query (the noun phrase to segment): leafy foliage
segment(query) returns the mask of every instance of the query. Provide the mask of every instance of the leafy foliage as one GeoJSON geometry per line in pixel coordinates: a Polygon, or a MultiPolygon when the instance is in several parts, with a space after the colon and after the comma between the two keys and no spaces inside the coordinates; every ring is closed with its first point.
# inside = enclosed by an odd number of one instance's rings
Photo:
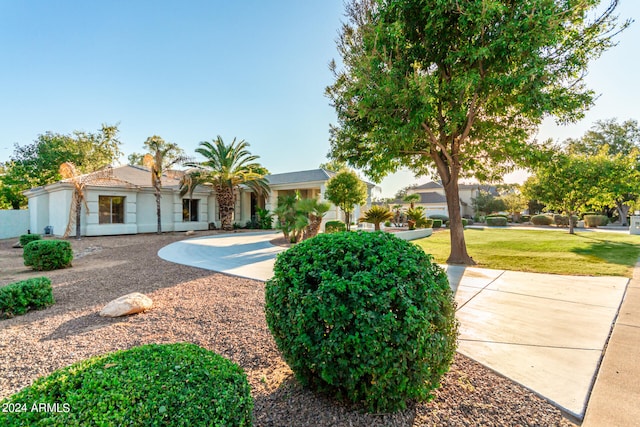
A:
{"type": "Polygon", "coordinates": [[[26,205],[27,200],[21,192],[31,188],[46,185],[63,179],[59,172],[59,168],[62,163],[71,162],[76,165],[79,173],[89,173],[103,168],[116,162],[121,154],[120,147],[121,143],[118,138],[118,125],[109,125],[103,124],[98,133],[91,133],[76,131],[69,135],[49,132],[39,135],[33,143],[24,146],[16,145],[10,161],[4,164],[4,173],[0,178],[0,197],[15,209],[26,205]]]}
{"type": "Polygon", "coordinates": [[[332,220],[334,221],[327,221],[325,224],[325,233],[333,233],[346,231],[346,224],[342,221],[336,220],[332,220]]]}
{"type": "Polygon", "coordinates": [[[25,266],[30,266],[35,270],[42,271],[46,271],[70,267],[73,259],[73,253],[70,242],[63,240],[36,240],[27,244],[23,250],[23,257],[25,266]]]}
{"type": "Polygon", "coordinates": [[[492,193],[488,192],[489,191],[480,190],[476,198],[472,198],[472,206],[475,212],[479,213],[481,215],[486,215],[491,213],[505,210],[506,207],[504,201],[500,198],[495,197],[492,193]]]}
{"type": "Polygon", "coordinates": [[[436,170],[445,190],[452,225],[450,262],[472,264],[473,260],[468,256],[460,221],[458,181],[460,176],[473,175],[481,181],[490,181],[527,156],[526,143],[544,117],[552,115],[563,121],[576,121],[593,102],[594,93],[586,88],[582,80],[589,62],[615,43],[611,39],[616,32],[615,0],[598,16],[591,19],[598,0],[580,2],[539,0],[507,1],[448,1],[428,2],[424,0],[387,1],[383,0],[351,0],[347,6],[347,19],[337,44],[345,68],[338,70],[334,63],[335,83],[326,89],[337,112],[338,124],[331,128],[331,157],[361,169],[375,181],[405,166],[419,176],[436,170]]]}
{"type": "Polygon", "coordinates": [[[266,283],[266,320],[280,351],[300,381],[313,389],[330,393],[337,397],[363,403],[369,411],[393,411],[404,408],[408,399],[424,400],[430,397],[430,391],[439,386],[439,379],[448,370],[456,348],[457,328],[454,299],[445,273],[419,248],[388,233],[359,231],[351,233],[322,234],[278,255],[274,269],[274,277],[266,283]]]}
{"type": "Polygon", "coordinates": [[[347,230],[350,230],[350,215],[353,211],[356,205],[362,205],[366,202],[367,196],[367,189],[366,184],[359,179],[355,172],[351,171],[345,170],[330,178],[326,185],[325,198],[333,203],[345,212],[345,221],[347,230]]]}
{"type": "Polygon", "coordinates": [[[24,247],[29,243],[36,240],[40,240],[42,238],[41,235],[37,234],[25,234],[20,236],[19,241],[21,246],[24,247]]]}
{"type": "Polygon", "coordinates": [[[382,206],[375,205],[368,209],[364,214],[358,221],[363,222],[374,224],[375,231],[380,231],[380,224],[385,222],[390,221],[394,218],[394,213],[387,208],[382,206]]]}
{"type": "Polygon", "coordinates": [[[55,303],[52,291],[51,281],[45,277],[39,277],[17,282],[4,286],[0,287],[0,318],[9,318],[17,315],[21,315],[32,309],[36,310],[48,307],[55,303]]]}
{"type": "Polygon", "coordinates": [[[416,206],[418,207],[411,208],[407,210],[406,214],[408,219],[415,222],[415,227],[420,228],[428,227],[427,226],[428,223],[425,214],[424,207],[420,206],[416,206]]]}
{"type": "Polygon", "coordinates": [[[29,410],[33,404],[59,402],[68,404],[70,410],[61,412],[30,411],[19,413],[0,413],[0,423],[4,426],[40,425],[63,426],[112,425],[138,425],[142,426],[181,425],[250,426],[252,422],[252,410],[253,404],[246,376],[238,365],[210,351],[189,343],[171,344],[150,344],[91,358],[58,370],[4,400],[0,403],[25,403],[29,410]]]}
{"type": "Polygon", "coordinates": [[[503,217],[486,217],[486,222],[488,226],[507,226],[507,219],[503,217]]]}
{"type": "Polygon", "coordinates": [[[300,240],[313,237],[319,232],[322,220],[324,216],[330,209],[330,204],[324,202],[320,202],[316,199],[302,199],[298,191],[293,195],[281,195],[278,199],[278,206],[274,212],[278,219],[277,228],[283,231],[284,238],[295,244],[300,240]]]}
{"type": "Polygon", "coordinates": [[[608,217],[604,215],[585,215],[584,217],[585,225],[586,227],[590,227],[595,228],[600,226],[604,226],[608,224],[608,217]]]}

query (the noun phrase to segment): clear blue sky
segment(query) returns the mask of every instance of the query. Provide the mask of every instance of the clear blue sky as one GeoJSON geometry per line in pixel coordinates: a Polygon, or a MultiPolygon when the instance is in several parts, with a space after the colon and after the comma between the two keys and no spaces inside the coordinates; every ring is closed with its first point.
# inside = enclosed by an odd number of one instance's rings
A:
{"type": "MultiPolygon", "coordinates": [[[[0,71],[0,161],[9,160],[14,144],[27,145],[46,131],[70,134],[74,130],[97,131],[102,123],[120,123],[123,153],[141,152],[144,139],[155,134],[176,143],[190,155],[200,142],[221,135],[227,142],[235,137],[249,141],[251,150],[272,173],[315,168],[327,159],[329,123],[335,122],[335,114],[323,89],[333,81],[327,63],[337,56],[335,42],[343,15],[343,0],[140,1],[123,0],[97,1],[0,0],[0,41],[2,60],[0,71]]],[[[560,140],[581,136],[596,120],[614,117],[640,119],[640,86],[638,82],[640,31],[638,22],[619,37],[619,45],[592,65],[587,82],[601,96],[583,122],[559,128],[550,123],[544,124],[538,137],[560,140]]],[[[381,182],[384,196],[390,196],[399,188],[427,178],[415,179],[408,173],[400,173],[381,182]]],[[[640,1],[621,0],[619,15],[640,21],[640,1]]]]}

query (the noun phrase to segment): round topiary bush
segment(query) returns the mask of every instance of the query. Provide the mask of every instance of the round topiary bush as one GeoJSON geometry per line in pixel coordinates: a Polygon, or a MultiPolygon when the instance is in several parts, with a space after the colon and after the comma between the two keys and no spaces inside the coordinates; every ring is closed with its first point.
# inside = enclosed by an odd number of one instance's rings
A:
{"type": "Polygon", "coordinates": [[[27,245],[29,243],[36,240],[40,240],[42,238],[41,235],[37,234],[24,234],[19,237],[19,241],[21,246],[23,247],[27,245]]]}
{"type": "Polygon", "coordinates": [[[389,233],[360,231],[352,233],[326,234],[302,242],[278,256],[274,268],[274,277],[266,283],[266,320],[279,349],[301,383],[313,389],[355,402],[362,402],[369,411],[386,412],[403,409],[409,399],[423,400],[429,398],[431,390],[438,387],[440,377],[448,370],[455,351],[458,327],[455,317],[455,304],[445,272],[430,259],[420,248],[389,233]]]}
{"type": "Polygon", "coordinates": [[[487,226],[507,226],[507,219],[503,217],[486,217],[486,220],[487,226]]]}
{"type": "Polygon", "coordinates": [[[442,220],[440,219],[433,219],[433,223],[432,228],[441,228],[442,226],[442,220]]]}
{"type": "Polygon", "coordinates": [[[605,215],[586,215],[584,216],[585,226],[588,227],[595,228],[601,226],[606,226],[608,223],[608,217],[605,215]]]}
{"type": "Polygon", "coordinates": [[[40,378],[32,385],[0,402],[4,407],[17,408],[13,413],[0,413],[0,426],[45,425],[51,426],[124,425],[150,426],[155,425],[189,425],[250,426],[252,422],[252,411],[253,403],[245,374],[239,366],[221,356],[193,344],[181,343],[161,345],[152,344],[91,358],[58,370],[46,377],[40,378]],[[49,410],[42,410],[39,405],[49,404],[49,410]]]}
{"type": "Polygon", "coordinates": [[[43,271],[65,268],[70,266],[73,259],[73,252],[70,242],[65,240],[36,240],[27,244],[23,250],[23,257],[25,266],[31,266],[34,270],[43,271]]]}
{"type": "Polygon", "coordinates": [[[535,215],[531,217],[531,221],[533,225],[551,225],[553,221],[553,219],[547,215],[535,215]]]}

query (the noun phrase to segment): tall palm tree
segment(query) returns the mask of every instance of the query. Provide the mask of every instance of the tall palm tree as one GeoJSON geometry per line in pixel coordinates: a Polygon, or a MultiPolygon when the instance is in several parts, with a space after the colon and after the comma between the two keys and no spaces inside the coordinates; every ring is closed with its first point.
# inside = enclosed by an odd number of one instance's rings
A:
{"type": "Polygon", "coordinates": [[[269,192],[269,187],[265,176],[269,172],[256,161],[260,156],[253,155],[248,151],[249,143],[243,140],[237,141],[235,137],[229,145],[225,144],[222,137],[218,136],[213,142],[205,141],[201,142],[196,152],[205,158],[205,161],[187,164],[190,166],[200,168],[206,182],[210,183],[214,189],[220,213],[221,225],[222,230],[232,230],[233,215],[240,185],[245,185],[259,196],[266,196],[269,192]]]}
{"type": "Polygon", "coordinates": [[[418,194],[413,193],[415,194],[410,194],[406,195],[403,199],[403,201],[410,203],[410,209],[414,209],[415,205],[415,202],[419,201],[421,198],[422,197],[418,194]]]}
{"type": "Polygon", "coordinates": [[[155,135],[150,137],[145,141],[144,145],[150,153],[144,154],[143,164],[151,170],[151,182],[155,192],[157,215],[157,233],[161,234],[162,230],[161,223],[161,195],[162,183],[161,181],[163,173],[175,165],[186,161],[187,159],[184,155],[182,150],[177,144],[164,141],[161,137],[155,135]]]}

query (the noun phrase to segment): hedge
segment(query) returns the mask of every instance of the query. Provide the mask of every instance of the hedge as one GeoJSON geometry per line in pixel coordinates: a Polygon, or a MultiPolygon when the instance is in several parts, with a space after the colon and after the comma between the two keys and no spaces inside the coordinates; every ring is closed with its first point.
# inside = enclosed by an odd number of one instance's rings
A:
{"type": "Polygon", "coordinates": [[[440,219],[433,219],[433,220],[432,228],[441,228],[442,226],[442,220],[440,219]]]}
{"type": "Polygon", "coordinates": [[[444,222],[442,223],[449,221],[449,217],[447,215],[433,214],[431,215],[428,216],[428,217],[435,220],[438,219],[442,221],[444,222]]]}
{"type": "Polygon", "coordinates": [[[335,221],[327,221],[325,224],[325,233],[332,233],[346,231],[346,225],[344,222],[337,220],[333,220],[335,221]]]}
{"type": "Polygon", "coordinates": [[[274,268],[274,276],[266,284],[266,320],[278,347],[298,379],[304,386],[364,405],[367,410],[377,412],[395,411],[405,407],[407,401],[428,399],[432,390],[439,386],[440,377],[448,370],[455,352],[458,327],[455,317],[455,303],[446,274],[427,254],[414,244],[401,240],[390,233],[357,231],[353,233],[324,234],[305,241],[278,255],[274,268]]]}
{"type": "Polygon", "coordinates": [[[535,215],[531,217],[531,220],[532,224],[537,225],[551,225],[553,221],[553,219],[547,215],[535,215]]]}
{"type": "Polygon", "coordinates": [[[595,228],[599,226],[604,226],[608,224],[608,217],[604,215],[586,215],[584,216],[585,226],[588,227],[595,228]]]}
{"type": "Polygon", "coordinates": [[[24,247],[29,243],[36,240],[40,240],[41,239],[41,235],[37,234],[25,234],[20,236],[19,241],[21,246],[24,247]]]}
{"type": "Polygon", "coordinates": [[[92,425],[111,426],[158,426],[162,425],[201,426],[251,426],[253,402],[250,393],[250,388],[243,370],[236,364],[208,350],[189,343],[161,344],[151,344],[90,358],[53,372],[8,398],[1,401],[0,405],[24,405],[26,412],[12,413],[0,413],[0,425],[8,427],[32,425],[63,426],[75,427],[92,425]],[[31,411],[33,404],[57,404],[58,411],[31,411]]]}
{"type": "Polygon", "coordinates": [[[24,280],[0,287],[0,318],[8,318],[23,314],[30,310],[35,310],[45,308],[55,303],[52,291],[51,280],[45,277],[39,277],[24,280]]]}
{"type": "Polygon", "coordinates": [[[507,219],[501,216],[499,217],[486,217],[486,222],[488,226],[507,226],[507,219]]]}
{"type": "Polygon", "coordinates": [[[63,240],[38,240],[28,243],[24,248],[23,257],[25,266],[30,266],[35,270],[41,271],[44,270],[51,270],[69,267],[73,258],[73,253],[70,242],[63,240]]]}

